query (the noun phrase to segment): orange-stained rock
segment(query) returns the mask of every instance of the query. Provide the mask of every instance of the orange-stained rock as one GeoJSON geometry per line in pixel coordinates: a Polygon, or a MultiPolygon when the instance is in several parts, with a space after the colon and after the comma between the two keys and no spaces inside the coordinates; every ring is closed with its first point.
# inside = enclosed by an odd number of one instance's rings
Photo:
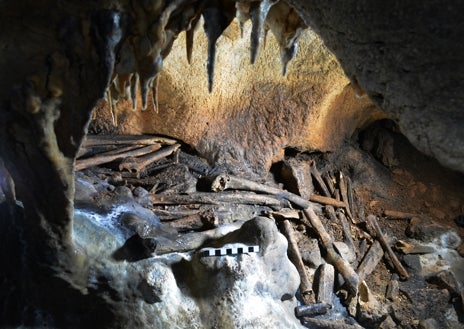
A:
{"type": "MultiPolygon", "coordinates": [[[[294,147],[299,149],[328,151],[337,148],[345,138],[349,138],[356,129],[385,116],[366,96],[355,96],[359,91],[352,87],[336,59],[312,30],[306,30],[300,40],[298,53],[289,65],[287,75],[283,78],[278,46],[272,33],[268,33],[265,46],[260,50],[259,57],[254,66],[250,64],[249,46],[250,23],[246,24],[244,38],[240,37],[239,23],[235,20],[218,41],[214,85],[212,94],[208,93],[206,67],[206,39],[201,24],[195,36],[194,49],[191,66],[187,63],[185,45],[185,33],[180,35],[164,65],[159,84],[159,112],[155,112],[151,106],[145,111],[140,110],[132,111],[130,101],[124,101],[117,104],[118,125],[115,131],[127,134],[153,133],[166,135],[177,138],[193,146],[198,152],[217,164],[243,162],[257,169],[269,168],[272,162],[282,157],[284,147],[294,147]]],[[[108,106],[97,110],[97,117],[110,119],[108,106]]]]}

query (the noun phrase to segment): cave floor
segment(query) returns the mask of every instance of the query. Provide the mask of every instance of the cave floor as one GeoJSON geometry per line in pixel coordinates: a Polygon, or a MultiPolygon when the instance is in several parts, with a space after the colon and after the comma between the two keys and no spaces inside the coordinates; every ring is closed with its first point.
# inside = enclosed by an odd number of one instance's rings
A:
{"type": "MultiPolygon", "coordinates": [[[[371,292],[369,300],[350,313],[363,327],[398,328],[461,328],[464,317],[462,300],[464,279],[464,245],[460,242],[464,235],[464,175],[445,169],[434,160],[416,151],[398,131],[382,129],[374,130],[375,137],[358,136],[335,153],[312,153],[287,150],[285,160],[274,165],[269,173],[252,179],[259,183],[287,190],[302,195],[325,195],[331,199],[346,204],[346,208],[335,206],[331,215],[327,203],[315,201],[315,211],[334,240],[349,246],[340,217],[347,218],[354,250],[338,251],[355,270],[366,256],[375,238],[366,223],[367,215],[374,215],[394,252],[410,276],[403,280],[389,257],[385,255],[364,279],[371,292]],[[316,178],[317,172],[323,178],[324,188],[316,178]],[[366,144],[366,140],[376,142],[366,144]]],[[[209,178],[224,173],[224,168],[213,167],[183,145],[180,149],[151,163],[140,171],[121,170],[121,164],[119,160],[81,170],[76,179],[97,184],[104,184],[103,190],[109,195],[123,189],[130,190],[142,206],[151,210],[168,229],[180,234],[204,231],[211,228],[261,215],[272,216],[278,223],[283,219],[289,219],[293,226],[307,275],[312,283],[316,270],[324,261],[324,250],[318,246],[316,232],[301,222],[302,214],[288,203],[272,204],[269,200],[259,199],[254,205],[248,193],[222,191],[223,199],[215,199],[208,190],[211,182],[209,178]]],[[[335,291],[343,301],[343,279],[335,279],[335,291]]],[[[85,193],[76,189],[77,208],[85,193]]],[[[98,147],[90,150],[83,158],[95,156],[98,147]]]]}

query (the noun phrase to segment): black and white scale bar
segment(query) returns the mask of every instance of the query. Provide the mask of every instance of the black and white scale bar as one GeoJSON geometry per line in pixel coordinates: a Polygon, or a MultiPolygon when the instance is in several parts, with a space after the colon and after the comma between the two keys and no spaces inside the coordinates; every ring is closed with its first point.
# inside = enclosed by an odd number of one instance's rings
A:
{"type": "Polygon", "coordinates": [[[217,256],[234,255],[255,252],[259,252],[259,245],[249,246],[244,245],[240,246],[235,246],[231,245],[233,246],[226,246],[219,248],[204,248],[200,250],[200,257],[217,256]]]}

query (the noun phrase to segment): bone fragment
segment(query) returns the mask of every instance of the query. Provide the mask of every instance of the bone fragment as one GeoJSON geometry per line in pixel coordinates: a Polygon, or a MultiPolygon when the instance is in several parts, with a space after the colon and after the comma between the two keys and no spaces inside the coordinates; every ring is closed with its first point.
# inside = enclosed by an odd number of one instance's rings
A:
{"type": "Polygon", "coordinates": [[[345,216],[340,210],[338,213],[338,217],[340,221],[342,228],[344,236],[344,241],[348,248],[352,250],[356,253],[357,253],[357,249],[355,245],[351,234],[351,230],[350,225],[345,216]]]}
{"type": "Polygon", "coordinates": [[[376,239],[363,258],[357,269],[357,272],[359,276],[360,280],[365,280],[367,276],[373,272],[382,258],[384,254],[382,247],[376,239]]]}
{"type": "Polygon", "coordinates": [[[128,145],[123,147],[119,147],[115,149],[104,152],[106,156],[107,155],[114,155],[119,154],[133,150],[137,149],[138,148],[143,147],[143,145],[138,144],[136,145],[128,145]]]}
{"type": "Polygon", "coordinates": [[[311,284],[308,277],[306,273],[305,267],[298,247],[295,235],[293,228],[291,224],[287,219],[282,222],[282,232],[286,237],[288,241],[288,252],[289,258],[295,266],[300,276],[300,291],[304,301],[308,305],[307,299],[312,293],[311,284]]]}
{"type": "Polygon", "coordinates": [[[347,201],[349,208],[350,213],[353,215],[355,215],[355,207],[353,191],[351,179],[347,176],[345,178],[346,182],[347,192],[347,201]]]}
{"type": "Polygon", "coordinates": [[[358,290],[359,278],[357,274],[347,261],[342,258],[335,250],[333,244],[333,239],[325,229],[323,225],[318,217],[310,207],[303,209],[303,212],[307,221],[305,221],[307,225],[311,226],[318,234],[320,239],[321,245],[325,248],[326,252],[326,261],[334,266],[337,271],[342,275],[345,280],[349,293],[355,296],[358,290]]]}
{"type": "Polygon", "coordinates": [[[116,154],[111,151],[110,156],[104,153],[93,157],[84,159],[76,160],[75,169],[77,171],[107,163],[118,160],[121,160],[127,157],[134,156],[141,156],[151,152],[153,152],[161,148],[161,144],[154,144],[143,147],[133,150],[116,154]]]}
{"type": "Polygon", "coordinates": [[[296,306],[295,311],[295,315],[298,317],[312,317],[318,315],[326,314],[332,307],[331,305],[324,303],[314,303],[316,304],[296,306]]]}
{"type": "Polygon", "coordinates": [[[125,170],[136,173],[140,173],[144,168],[153,163],[170,155],[177,150],[180,146],[180,144],[175,144],[163,148],[154,152],[145,155],[137,158],[133,157],[127,157],[120,163],[119,168],[120,171],[125,170]]]}
{"type": "Polygon", "coordinates": [[[317,285],[316,298],[317,303],[325,304],[331,306],[333,305],[333,296],[334,290],[335,274],[334,267],[330,264],[321,264],[317,270],[315,274],[315,284],[317,285]]]}
{"type": "Polygon", "coordinates": [[[332,206],[328,205],[327,204],[324,208],[326,212],[326,213],[333,222],[336,222],[337,220],[337,219],[334,208],[332,206]]]}
{"type": "Polygon", "coordinates": [[[342,172],[340,170],[339,175],[339,187],[342,200],[345,204],[346,205],[345,208],[348,216],[354,223],[355,224],[353,215],[352,215],[348,201],[348,197],[346,181],[344,176],[342,172]]]}
{"type": "Polygon", "coordinates": [[[293,209],[287,208],[285,208],[279,211],[272,211],[268,213],[269,215],[278,220],[292,219],[297,220],[300,218],[300,211],[293,209]]]}
{"type": "Polygon", "coordinates": [[[328,197],[320,196],[321,195],[312,194],[309,199],[314,202],[326,205],[334,206],[335,207],[342,208],[346,209],[347,205],[344,202],[336,200],[336,199],[328,197]]]}
{"type": "Polygon", "coordinates": [[[252,191],[262,193],[270,194],[276,197],[283,198],[293,203],[301,208],[306,208],[311,206],[310,202],[304,199],[299,196],[294,194],[275,187],[273,187],[258,183],[245,179],[229,175],[223,174],[212,177],[211,190],[215,192],[223,191],[228,189],[243,190],[252,191]]]}
{"type": "Polygon", "coordinates": [[[321,190],[322,194],[327,197],[331,197],[331,195],[328,189],[323,180],[321,175],[316,166],[314,161],[313,161],[310,166],[311,174],[316,181],[321,190]]]}
{"type": "Polygon", "coordinates": [[[173,228],[179,230],[177,231],[196,230],[194,231],[210,229],[214,228],[218,226],[218,218],[216,214],[213,209],[209,208],[204,211],[201,211],[169,222],[168,225],[173,228]]]}
{"type": "Polygon", "coordinates": [[[83,142],[82,147],[88,147],[106,145],[148,145],[155,144],[159,143],[165,145],[172,145],[176,143],[176,140],[168,138],[158,136],[144,135],[87,135],[83,142]]]}
{"type": "Polygon", "coordinates": [[[401,219],[410,219],[414,217],[418,217],[418,215],[416,214],[392,210],[385,210],[384,213],[385,216],[390,218],[401,219]]]}
{"type": "Polygon", "coordinates": [[[329,191],[330,195],[331,196],[335,195],[335,186],[334,184],[335,180],[330,173],[326,173],[326,174],[322,176],[323,179],[326,184],[327,187],[329,191]]]}
{"type": "Polygon", "coordinates": [[[304,326],[308,328],[327,329],[361,329],[365,328],[361,326],[355,323],[356,324],[350,324],[346,323],[343,319],[331,320],[327,320],[316,318],[304,317],[302,322],[304,326]]]}
{"type": "Polygon", "coordinates": [[[281,201],[270,195],[262,195],[250,192],[246,192],[240,191],[241,192],[223,193],[216,193],[200,192],[183,195],[166,195],[150,194],[150,198],[154,205],[160,205],[197,204],[213,204],[230,203],[243,204],[267,206],[273,209],[278,210],[282,208],[281,201]]]}
{"type": "Polygon", "coordinates": [[[400,277],[400,278],[405,279],[409,278],[409,275],[406,269],[402,265],[388,243],[379,225],[375,216],[369,215],[366,220],[367,222],[373,230],[372,234],[378,239],[384,250],[388,255],[396,270],[400,277]]]}
{"type": "Polygon", "coordinates": [[[241,178],[227,175],[218,175],[212,180],[211,189],[214,191],[222,191],[226,189],[233,189],[248,190],[270,194],[281,197],[293,203],[303,209],[306,220],[303,217],[303,222],[314,229],[319,236],[322,246],[326,249],[327,258],[326,260],[334,266],[342,275],[346,281],[350,293],[356,295],[359,281],[357,275],[353,269],[335,250],[333,246],[333,239],[325,229],[319,218],[314,212],[312,208],[312,204],[308,201],[294,194],[277,188],[271,187],[241,178]]]}

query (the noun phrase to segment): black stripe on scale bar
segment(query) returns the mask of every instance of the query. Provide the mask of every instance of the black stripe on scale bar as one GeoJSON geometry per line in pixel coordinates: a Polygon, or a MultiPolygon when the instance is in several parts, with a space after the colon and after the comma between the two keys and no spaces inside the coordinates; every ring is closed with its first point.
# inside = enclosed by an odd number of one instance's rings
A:
{"type": "Polygon", "coordinates": [[[248,246],[241,244],[239,244],[234,246],[234,245],[221,248],[205,248],[200,250],[200,256],[202,257],[213,256],[217,256],[234,255],[247,253],[254,252],[259,252],[259,246],[255,245],[256,246],[248,246]]]}

